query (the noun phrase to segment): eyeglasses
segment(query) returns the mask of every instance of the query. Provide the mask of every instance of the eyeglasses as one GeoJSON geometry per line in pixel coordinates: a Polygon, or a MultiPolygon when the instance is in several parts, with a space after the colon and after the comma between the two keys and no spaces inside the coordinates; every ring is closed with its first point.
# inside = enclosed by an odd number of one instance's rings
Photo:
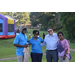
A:
{"type": "Polygon", "coordinates": [[[52,30],[47,31],[50,32],[52,32],[52,30]]]}

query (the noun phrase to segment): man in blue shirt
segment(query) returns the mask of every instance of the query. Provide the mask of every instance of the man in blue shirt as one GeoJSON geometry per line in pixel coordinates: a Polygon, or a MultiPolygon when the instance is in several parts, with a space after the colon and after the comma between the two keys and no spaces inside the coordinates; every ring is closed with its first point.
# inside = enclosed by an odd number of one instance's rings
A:
{"type": "Polygon", "coordinates": [[[16,53],[18,61],[19,62],[23,62],[24,60],[24,58],[23,49],[29,46],[25,44],[27,43],[27,37],[25,33],[26,33],[26,28],[22,27],[21,30],[20,34],[16,36],[14,42],[14,46],[16,46],[16,53]]]}
{"type": "Polygon", "coordinates": [[[33,32],[34,36],[29,40],[29,44],[31,44],[31,56],[32,62],[41,62],[42,60],[42,51],[40,43],[44,41],[39,37],[38,38],[39,31],[35,30],[33,32]]]}
{"type": "Polygon", "coordinates": [[[47,52],[46,50],[46,56],[47,62],[52,62],[53,59],[53,62],[57,62],[58,61],[58,57],[57,48],[58,37],[56,33],[53,33],[53,29],[50,27],[47,29],[48,33],[45,37],[44,41],[41,45],[41,47],[45,46],[46,44],[46,48],[47,52]]]}

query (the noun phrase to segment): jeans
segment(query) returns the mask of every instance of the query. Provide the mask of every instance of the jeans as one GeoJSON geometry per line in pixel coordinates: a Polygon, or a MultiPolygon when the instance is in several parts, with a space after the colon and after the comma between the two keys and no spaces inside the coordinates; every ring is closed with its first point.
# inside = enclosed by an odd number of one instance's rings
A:
{"type": "Polygon", "coordinates": [[[42,58],[43,54],[41,53],[31,53],[31,56],[32,62],[41,62],[42,60],[42,58]]]}
{"type": "Polygon", "coordinates": [[[53,62],[51,61],[55,62],[58,62],[58,54],[57,50],[47,50],[46,52],[46,56],[47,62],[53,62]]]}

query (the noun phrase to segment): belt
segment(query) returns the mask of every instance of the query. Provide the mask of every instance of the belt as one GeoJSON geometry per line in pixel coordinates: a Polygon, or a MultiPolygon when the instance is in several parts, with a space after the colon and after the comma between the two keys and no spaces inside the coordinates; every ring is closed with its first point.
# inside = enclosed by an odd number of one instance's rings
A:
{"type": "Polygon", "coordinates": [[[49,51],[56,51],[57,49],[53,50],[46,50],[49,51]]]}

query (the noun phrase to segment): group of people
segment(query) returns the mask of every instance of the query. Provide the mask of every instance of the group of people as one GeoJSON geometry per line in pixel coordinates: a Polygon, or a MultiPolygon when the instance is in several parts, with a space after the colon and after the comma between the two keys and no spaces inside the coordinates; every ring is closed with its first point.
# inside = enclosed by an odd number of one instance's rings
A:
{"type": "Polygon", "coordinates": [[[16,53],[18,61],[19,62],[23,62],[24,60],[24,56],[23,49],[29,47],[31,44],[31,54],[30,54],[32,62],[42,62],[42,55],[43,57],[42,47],[46,45],[46,56],[47,62],[53,62],[51,61],[56,62],[58,62],[58,60],[61,62],[70,62],[68,61],[72,58],[71,57],[69,49],[69,44],[67,40],[63,38],[63,34],[64,36],[63,32],[58,32],[57,34],[52,31],[54,30],[50,27],[49,26],[47,30],[48,32],[48,33],[45,37],[45,34],[43,39],[40,37],[38,37],[39,33],[39,31],[38,30],[34,30],[33,33],[34,36],[29,40],[27,38],[26,33],[25,35],[26,31],[26,28],[22,28],[20,34],[16,36],[14,42],[14,46],[16,46],[16,53]],[[28,45],[27,43],[28,42],[28,45]]]}

